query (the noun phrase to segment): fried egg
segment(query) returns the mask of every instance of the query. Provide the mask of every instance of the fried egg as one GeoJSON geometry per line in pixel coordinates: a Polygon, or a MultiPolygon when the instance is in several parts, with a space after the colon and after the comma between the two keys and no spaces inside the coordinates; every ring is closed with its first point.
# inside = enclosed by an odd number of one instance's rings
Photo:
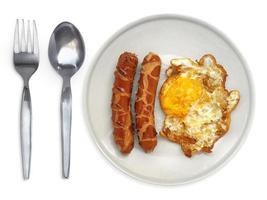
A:
{"type": "Polygon", "coordinates": [[[205,55],[198,61],[194,61],[189,58],[184,58],[172,59],[170,66],[166,71],[167,77],[161,88],[159,97],[160,99],[160,104],[165,116],[164,124],[160,135],[166,138],[181,145],[182,150],[186,156],[190,157],[197,152],[211,152],[215,142],[220,138],[228,131],[230,124],[230,115],[238,103],[240,98],[240,93],[236,90],[228,91],[225,87],[225,83],[227,75],[226,71],[221,65],[217,64],[215,57],[211,55],[205,55]]]}

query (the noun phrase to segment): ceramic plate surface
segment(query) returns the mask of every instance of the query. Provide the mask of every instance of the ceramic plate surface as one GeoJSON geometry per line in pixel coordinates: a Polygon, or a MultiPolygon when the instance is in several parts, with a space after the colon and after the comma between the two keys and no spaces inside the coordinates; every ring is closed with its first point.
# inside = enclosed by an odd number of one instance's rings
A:
{"type": "MultiPolygon", "coordinates": [[[[86,101],[89,130],[93,137],[98,147],[108,160],[119,169],[131,176],[143,181],[151,183],[166,185],[182,184],[198,180],[213,172],[220,167],[234,154],[246,137],[252,116],[253,96],[249,72],[243,59],[232,43],[220,32],[206,23],[190,18],[173,15],[159,15],[145,18],[130,24],[119,31],[108,40],[101,49],[92,64],[89,76],[86,82],[86,101]],[[114,80],[114,72],[118,57],[123,51],[128,51],[136,53],[141,63],[145,55],[151,51],[157,53],[161,57],[163,64],[161,71],[161,76],[158,87],[158,92],[166,77],[164,72],[168,65],[171,58],[178,57],[188,57],[199,60],[202,55],[209,53],[213,54],[216,58],[218,63],[222,64],[228,72],[228,76],[226,88],[239,90],[241,94],[241,99],[237,107],[232,114],[232,121],[229,132],[216,143],[212,153],[210,154],[198,154],[190,158],[185,157],[181,150],[179,145],[170,142],[158,135],[158,145],[152,153],[144,153],[138,144],[138,140],[135,140],[135,146],[130,155],[124,156],[119,152],[114,144],[112,133],[111,110],[110,106],[111,102],[112,88],[114,80]]],[[[158,131],[161,129],[164,117],[159,105],[158,95],[155,106],[155,111],[156,127],[158,131]]],[[[134,92],[135,94],[137,80],[139,77],[140,63],[135,80],[134,92]]]]}

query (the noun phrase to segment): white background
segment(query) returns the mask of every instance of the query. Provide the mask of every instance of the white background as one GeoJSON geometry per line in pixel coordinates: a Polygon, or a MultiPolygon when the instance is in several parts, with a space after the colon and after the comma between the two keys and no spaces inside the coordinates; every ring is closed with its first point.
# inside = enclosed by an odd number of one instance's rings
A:
{"type": "Polygon", "coordinates": [[[0,200],[13,199],[75,199],[111,199],[199,199],[266,198],[267,158],[266,153],[267,132],[266,134],[267,70],[266,62],[267,28],[267,15],[265,1],[216,1],[212,0],[192,1],[165,0],[159,1],[114,1],[84,1],[78,0],[30,1],[24,0],[16,1],[1,1],[0,14],[1,27],[0,32],[0,89],[1,93],[0,104],[0,200]],[[165,187],[146,184],[132,179],[124,175],[108,163],[99,152],[92,140],[88,132],[84,115],[83,98],[83,89],[90,64],[100,46],[117,30],[128,23],[148,15],[170,13],[186,15],[198,18],[213,25],[223,32],[231,39],[241,52],[249,65],[256,91],[256,106],[254,118],[250,133],[245,143],[235,157],[223,168],[215,174],[201,181],[183,186],[165,187]],[[47,53],[47,48],[50,35],[56,25],[65,20],[72,22],[79,28],[84,38],[87,54],[83,68],[72,78],[73,106],[72,143],[71,173],[69,181],[61,178],[61,162],[59,108],[60,92],[62,83],[60,78],[49,64],[47,53]],[[39,68],[30,81],[33,112],[33,144],[31,177],[29,181],[22,180],[19,139],[19,113],[22,88],[22,81],[12,65],[12,53],[13,35],[16,18],[35,19],[37,23],[40,43],[40,63],[39,68]]]}

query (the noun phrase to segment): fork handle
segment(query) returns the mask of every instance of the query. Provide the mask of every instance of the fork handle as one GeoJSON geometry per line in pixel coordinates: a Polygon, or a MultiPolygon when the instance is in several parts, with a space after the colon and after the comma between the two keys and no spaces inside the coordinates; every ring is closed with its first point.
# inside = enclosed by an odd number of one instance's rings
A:
{"type": "Polygon", "coordinates": [[[71,130],[72,110],[72,96],[70,83],[70,79],[68,78],[63,78],[63,85],[61,97],[61,126],[62,146],[62,159],[63,175],[64,179],[69,177],[70,162],[70,154],[71,134],[71,130]]]}
{"type": "Polygon", "coordinates": [[[22,96],[21,104],[20,123],[20,128],[21,146],[22,162],[23,176],[24,180],[29,179],[30,172],[31,154],[31,123],[32,117],[31,100],[30,91],[28,86],[24,86],[22,96]]]}

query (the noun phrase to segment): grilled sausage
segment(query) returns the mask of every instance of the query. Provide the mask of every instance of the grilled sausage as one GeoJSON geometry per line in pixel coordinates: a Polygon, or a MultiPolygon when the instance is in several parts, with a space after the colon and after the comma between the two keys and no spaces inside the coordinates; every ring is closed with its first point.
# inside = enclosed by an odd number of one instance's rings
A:
{"type": "Polygon", "coordinates": [[[158,83],[160,74],[161,65],[161,61],[158,55],[153,53],[149,53],[144,59],[142,64],[142,68],[140,74],[140,78],[138,84],[138,90],[136,96],[135,108],[136,118],[136,126],[138,134],[139,143],[145,152],[152,152],[157,144],[157,136],[156,138],[157,133],[155,129],[154,120],[154,106],[157,88],[158,83]]]}
{"type": "Polygon", "coordinates": [[[120,151],[125,154],[130,153],[134,145],[134,133],[132,125],[132,116],[130,108],[130,103],[132,91],[133,82],[137,66],[138,60],[135,54],[127,52],[121,54],[118,60],[115,73],[114,72],[115,80],[113,86],[112,92],[113,92],[111,105],[112,111],[112,123],[114,131],[113,132],[114,139],[120,151]]]}

